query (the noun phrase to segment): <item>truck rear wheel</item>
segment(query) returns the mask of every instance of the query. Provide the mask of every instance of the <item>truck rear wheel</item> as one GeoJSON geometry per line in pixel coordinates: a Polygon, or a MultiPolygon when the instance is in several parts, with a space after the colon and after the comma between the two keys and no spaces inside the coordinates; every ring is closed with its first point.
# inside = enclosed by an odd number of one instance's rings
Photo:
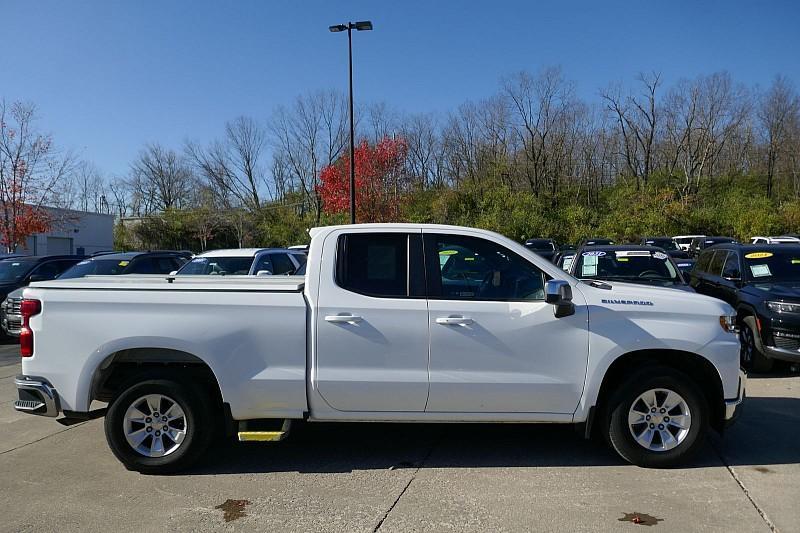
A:
{"type": "Polygon", "coordinates": [[[709,424],[709,419],[707,402],[701,390],[689,376],[667,367],[653,366],[634,375],[612,396],[608,406],[606,424],[608,441],[620,456],[631,463],[645,467],[670,467],[686,461],[702,443],[709,424]]]}
{"type": "Polygon", "coordinates": [[[149,474],[166,474],[187,468],[206,451],[212,439],[215,425],[208,420],[210,414],[214,413],[207,396],[194,386],[171,379],[153,379],[138,382],[127,387],[110,405],[105,420],[105,432],[108,443],[113,453],[128,469],[149,474]]]}

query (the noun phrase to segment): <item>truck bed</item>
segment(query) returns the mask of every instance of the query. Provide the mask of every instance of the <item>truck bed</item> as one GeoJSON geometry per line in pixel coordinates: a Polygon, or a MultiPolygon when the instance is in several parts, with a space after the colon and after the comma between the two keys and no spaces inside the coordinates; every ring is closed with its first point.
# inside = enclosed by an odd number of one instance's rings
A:
{"type": "Polygon", "coordinates": [[[306,409],[306,338],[307,306],[303,293],[304,277],[195,276],[182,278],[159,275],[137,276],[101,276],[36,283],[25,289],[24,297],[42,301],[41,313],[31,318],[30,324],[34,334],[34,356],[23,359],[23,374],[35,376],[47,375],[58,392],[64,410],[83,412],[88,411],[93,377],[97,370],[135,350],[157,360],[184,356],[209,366],[221,387],[224,402],[229,403],[234,419],[302,417],[306,409]]]}

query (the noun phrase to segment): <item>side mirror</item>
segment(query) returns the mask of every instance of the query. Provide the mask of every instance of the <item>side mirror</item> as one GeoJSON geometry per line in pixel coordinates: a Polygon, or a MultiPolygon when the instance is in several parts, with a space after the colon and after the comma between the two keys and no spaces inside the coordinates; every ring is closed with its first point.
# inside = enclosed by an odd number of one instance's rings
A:
{"type": "Polygon", "coordinates": [[[273,275],[272,271],[268,270],[259,270],[256,274],[256,276],[271,276],[273,275]]]}
{"type": "Polygon", "coordinates": [[[561,280],[549,280],[546,285],[545,290],[545,302],[554,305],[554,314],[556,318],[560,318],[574,314],[575,308],[572,302],[573,295],[571,287],[568,282],[561,280]]]}

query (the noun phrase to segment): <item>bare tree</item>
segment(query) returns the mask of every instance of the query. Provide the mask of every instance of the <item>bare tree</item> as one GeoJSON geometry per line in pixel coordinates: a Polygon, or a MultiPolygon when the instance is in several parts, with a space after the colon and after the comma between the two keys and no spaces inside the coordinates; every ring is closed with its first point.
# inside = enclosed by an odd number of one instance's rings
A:
{"type": "Polygon", "coordinates": [[[773,183],[778,161],[788,147],[788,137],[792,123],[797,121],[800,110],[800,101],[793,85],[788,79],[782,76],[777,76],[769,89],[760,99],[757,114],[766,144],[767,174],[766,193],[769,198],[773,195],[773,183]]]}
{"type": "Polygon", "coordinates": [[[666,122],[666,145],[670,169],[680,168],[684,178],[684,193],[697,192],[702,176],[713,176],[713,166],[730,139],[734,138],[748,116],[749,108],[746,102],[744,89],[733,84],[729,74],[722,72],[706,76],[701,76],[693,80],[682,80],[669,92],[665,106],[666,122]]]}
{"type": "Polygon", "coordinates": [[[558,175],[553,164],[557,162],[552,149],[562,144],[566,116],[574,102],[574,85],[565,79],[560,67],[551,67],[542,70],[534,76],[526,72],[521,72],[505,80],[503,87],[503,92],[514,115],[516,134],[522,145],[525,163],[524,171],[532,192],[538,196],[549,182],[557,181],[558,175]]]}
{"type": "Polygon", "coordinates": [[[291,107],[281,107],[277,109],[271,127],[275,149],[275,156],[281,160],[280,170],[287,172],[291,179],[292,186],[297,188],[303,195],[306,205],[314,214],[315,220],[319,223],[322,207],[317,189],[320,183],[319,176],[321,170],[338,159],[345,149],[347,140],[347,102],[341,94],[334,92],[318,92],[305,96],[298,97],[291,107]]]}
{"type": "Polygon", "coordinates": [[[259,209],[262,203],[261,198],[264,191],[270,197],[274,192],[265,179],[263,160],[266,144],[266,131],[253,118],[241,116],[226,124],[224,138],[214,142],[204,149],[194,143],[187,143],[185,149],[188,158],[198,171],[214,189],[220,199],[227,205],[245,206],[249,209],[259,209]]]}
{"type": "Polygon", "coordinates": [[[657,130],[659,126],[659,112],[657,102],[657,93],[661,83],[661,75],[654,72],[650,74],[639,74],[637,80],[641,85],[642,91],[640,95],[630,94],[623,96],[620,89],[608,89],[601,93],[608,109],[614,117],[619,131],[622,147],[621,154],[624,158],[628,171],[636,180],[636,189],[640,188],[640,181],[646,184],[653,169],[655,143],[657,130]]]}
{"type": "Polygon", "coordinates": [[[142,212],[136,214],[145,215],[173,208],[180,208],[185,207],[190,196],[195,181],[193,173],[182,157],[173,150],[165,148],[158,144],[149,144],[141,151],[131,167],[131,178],[128,183],[134,193],[142,204],[142,212]]]}
{"type": "Polygon", "coordinates": [[[86,161],[80,161],[77,166],[71,177],[70,183],[73,197],[70,206],[85,212],[100,212],[102,207],[102,200],[105,195],[105,183],[100,172],[93,163],[86,161]]]}

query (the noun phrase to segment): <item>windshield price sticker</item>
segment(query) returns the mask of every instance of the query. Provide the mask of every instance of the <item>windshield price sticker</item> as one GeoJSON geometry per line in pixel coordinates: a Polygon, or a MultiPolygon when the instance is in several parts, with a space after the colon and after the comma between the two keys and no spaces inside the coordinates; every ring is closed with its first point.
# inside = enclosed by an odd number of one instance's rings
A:
{"type": "Polygon", "coordinates": [[[747,259],[759,259],[768,258],[773,256],[773,253],[769,252],[754,252],[745,255],[746,260],[747,259]]]}
{"type": "Polygon", "coordinates": [[[596,257],[605,256],[607,252],[601,251],[586,251],[588,252],[583,252],[582,255],[584,257],[596,257]]]}
{"type": "Polygon", "coordinates": [[[758,265],[750,265],[751,274],[755,277],[764,277],[771,276],[771,272],[769,268],[769,265],[765,264],[758,265]]]}
{"type": "Polygon", "coordinates": [[[598,256],[594,255],[588,256],[584,254],[583,263],[581,269],[581,276],[594,276],[597,274],[597,270],[598,256]]]}

